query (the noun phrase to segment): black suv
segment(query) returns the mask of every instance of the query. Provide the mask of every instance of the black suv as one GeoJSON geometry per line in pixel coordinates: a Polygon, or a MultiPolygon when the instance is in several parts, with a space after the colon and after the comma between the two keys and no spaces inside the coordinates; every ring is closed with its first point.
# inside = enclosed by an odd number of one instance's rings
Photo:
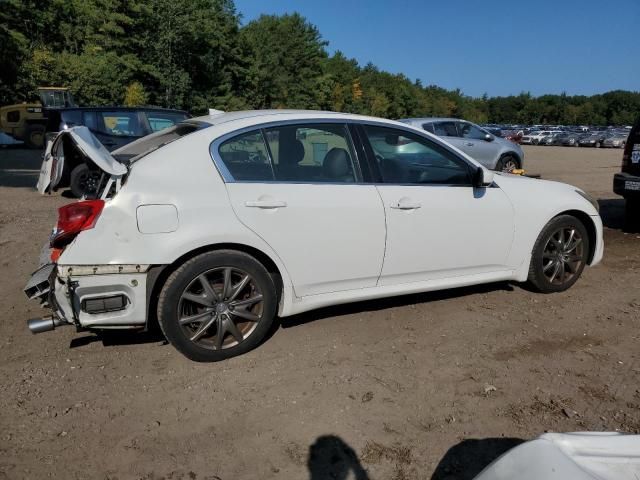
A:
{"type": "Polygon", "coordinates": [[[188,113],[183,111],[150,107],[77,107],[57,109],[49,112],[46,129],[46,133],[57,132],[69,127],[81,125],[87,126],[103,145],[111,151],[121,147],[139,138],[174,125],[190,117],[188,113]]]}
{"type": "MultiPolygon", "coordinates": [[[[46,129],[46,136],[48,140],[60,131],[75,126],[87,126],[96,138],[111,152],[139,138],[172,126],[191,117],[188,113],[184,111],[150,107],[74,107],[53,110],[49,111],[46,129]]],[[[78,158],[69,158],[65,162],[62,184],[67,184],[75,196],[80,197],[86,193],[90,193],[100,176],[100,172],[92,169],[85,163],[78,158]]]]}
{"type": "Polygon", "coordinates": [[[626,201],[626,206],[625,210],[627,220],[635,223],[635,217],[640,215],[640,117],[630,132],[625,145],[622,163],[621,172],[614,175],[613,189],[615,193],[624,197],[626,201]]]}

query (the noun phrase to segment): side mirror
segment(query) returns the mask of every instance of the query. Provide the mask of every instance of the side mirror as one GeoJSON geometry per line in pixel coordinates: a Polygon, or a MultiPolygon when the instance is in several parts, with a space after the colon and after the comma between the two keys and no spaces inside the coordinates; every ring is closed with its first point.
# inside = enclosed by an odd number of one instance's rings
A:
{"type": "Polygon", "coordinates": [[[494,180],[494,173],[481,167],[478,167],[473,176],[473,184],[474,188],[482,188],[490,186],[494,180]]]}
{"type": "Polygon", "coordinates": [[[488,133],[484,136],[485,141],[490,142],[494,140],[494,139],[493,135],[492,135],[488,133]]]}

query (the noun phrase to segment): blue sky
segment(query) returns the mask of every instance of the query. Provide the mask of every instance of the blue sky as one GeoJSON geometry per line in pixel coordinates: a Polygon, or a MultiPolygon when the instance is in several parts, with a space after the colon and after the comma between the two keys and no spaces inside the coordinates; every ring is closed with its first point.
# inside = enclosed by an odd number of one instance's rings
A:
{"type": "Polygon", "coordinates": [[[640,0],[535,0],[531,1],[499,0],[414,0],[312,0],[235,0],[236,7],[246,23],[263,13],[274,14],[298,12],[318,27],[328,45],[329,52],[340,50],[363,65],[370,62],[385,70],[450,89],[459,88],[468,95],[479,96],[486,92],[491,96],[508,95],[528,91],[535,95],[547,93],[561,93],[590,95],[616,89],[640,91],[640,0]]]}

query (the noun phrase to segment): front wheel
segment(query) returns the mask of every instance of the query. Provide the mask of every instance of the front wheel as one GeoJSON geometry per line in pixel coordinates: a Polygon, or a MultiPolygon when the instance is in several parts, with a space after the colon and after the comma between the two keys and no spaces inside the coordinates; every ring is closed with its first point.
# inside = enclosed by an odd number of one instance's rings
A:
{"type": "Polygon", "coordinates": [[[551,220],[540,233],[533,248],[528,280],[537,290],[544,293],[561,292],[571,287],[579,278],[588,260],[589,244],[589,238],[585,227],[581,221],[571,215],[561,215],[551,220]]]}
{"type": "Polygon", "coordinates": [[[496,165],[495,169],[496,171],[511,172],[514,170],[519,168],[519,163],[517,159],[511,155],[505,155],[504,157],[500,158],[496,165]]]}
{"type": "Polygon", "coordinates": [[[219,361],[245,353],[259,345],[268,332],[276,315],[277,301],[276,289],[272,278],[262,264],[246,253],[229,250],[221,250],[201,254],[187,261],[169,276],[160,294],[158,305],[158,318],[161,329],[169,342],[178,350],[191,360],[203,362],[219,361]]]}

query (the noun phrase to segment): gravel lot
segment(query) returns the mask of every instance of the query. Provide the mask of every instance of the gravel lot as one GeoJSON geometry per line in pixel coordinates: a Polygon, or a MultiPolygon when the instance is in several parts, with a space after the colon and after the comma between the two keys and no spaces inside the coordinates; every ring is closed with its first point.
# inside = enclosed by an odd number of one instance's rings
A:
{"type": "Polygon", "coordinates": [[[600,199],[605,225],[605,256],[602,265],[587,270],[575,287],[562,294],[542,295],[505,283],[335,307],[282,320],[282,326],[263,346],[244,356],[216,364],[196,364],[187,360],[156,336],[121,332],[102,337],[65,328],[33,337],[26,328],[25,319],[41,314],[39,307],[28,302],[22,291],[56,216],[56,207],[71,201],[60,194],[43,198],[33,191],[39,165],[38,152],[0,149],[0,245],[2,249],[0,383],[0,478],[190,479],[269,479],[274,478],[469,479],[504,450],[546,431],[615,430],[640,433],[640,234],[622,232],[623,202],[611,192],[612,175],[619,169],[621,150],[526,146],[527,170],[580,186],[600,199]]]}

